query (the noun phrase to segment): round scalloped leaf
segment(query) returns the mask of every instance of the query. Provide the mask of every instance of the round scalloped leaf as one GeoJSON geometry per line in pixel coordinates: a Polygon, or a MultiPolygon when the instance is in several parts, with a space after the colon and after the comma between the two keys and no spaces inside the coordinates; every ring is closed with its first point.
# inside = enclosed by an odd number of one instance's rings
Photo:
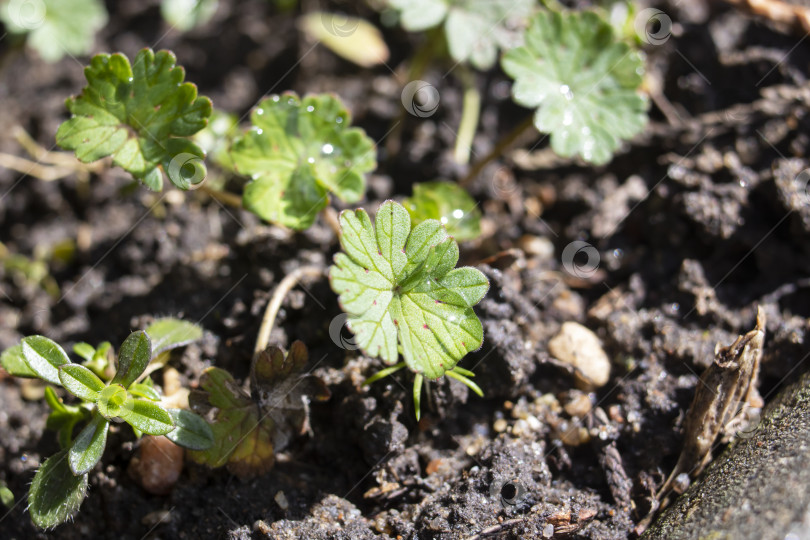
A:
{"type": "Polygon", "coordinates": [[[193,163],[198,183],[205,176],[204,153],[198,146],[186,139],[205,127],[212,110],[211,101],[206,97],[198,96],[196,85],[184,81],[185,73],[182,67],[177,66],[174,54],[168,51],[154,52],[150,49],[141,49],[131,67],[128,59],[120,53],[95,55],[85,70],[87,85],[79,96],[67,99],[66,104],[73,116],[58,128],[56,142],[63,148],[75,151],[77,157],[84,162],[91,162],[112,155],[114,165],[121,166],[153,190],[161,190],[163,182],[162,169],[176,186],[187,190],[191,183],[184,175],[188,164],[193,163]]]}
{"type": "Polygon", "coordinates": [[[551,146],[555,152],[564,157],[579,155],[586,161],[597,164],[607,163],[624,139],[629,139],[642,130],[647,121],[646,109],[647,101],[638,90],[642,80],[643,63],[639,53],[615,38],[609,24],[592,12],[563,13],[553,12],[539,12],[534,16],[525,36],[525,45],[508,51],[502,59],[502,67],[515,81],[511,92],[517,104],[536,109],[533,122],[539,131],[551,134],[551,146]]]}
{"type": "Polygon", "coordinates": [[[268,97],[261,101],[251,114],[252,127],[235,140],[231,154],[237,171],[253,179],[244,190],[243,203],[246,208],[263,219],[295,229],[305,229],[314,222],[318,214],[328,203],[328,194],[332,193],[345,202],[357,202],[365,194],[365,173],[377,167],[374,143],[362,129],[349,127],[351,120],[349,113],[335,96],[324,94],[307,96],[302,99],[292,93],[268,97]]]}
{"type": "Polygon", "coordinates": [[[444,30],[451,57],[458,62],[469,62],[477,68],[484,70],[491,68],[496,62],[499,49],[507,50],[520,44],[520,30],[536,5],[533,0],[389,0],[390,5],[399,11],[402,25],[408,31],[422,31],[438,25],[444,21],[444,30]]]}
{"type": "Polygon", "coordinates": [[[489,286],[488,280],[479,270],[469,267],[455,268],[459,256],[458,246],[437,220],[427,220],[411,229],[411,219],[404,207],[393,201],[387,201],[380,206],[373,225],[365,210],[345,211],[340,215],[342,253],[338,253],[330,270],[331,285],[348,317],[347,325],[355,335],[359,347],[370,356],[379,357],[389,364],[397,363],[399,345],[408,368],[431,379],[439,378],[469,352],[481,347],[483,340],[483,328],[472,307],[485,296],[489,286]]]}
{"type": "Polygon", "coordinates": [[[464,188],[453,182],[438,181],[434,182],[418,183],[413,185],[413,195],[404,201],[403,205],[408,210],[414,226],[428,219],[438,220],[444,225],[448,233],[457,240],[462,241],[474,239],[480,235],[480,225],[481,213],[475,201],[464,188]]]}

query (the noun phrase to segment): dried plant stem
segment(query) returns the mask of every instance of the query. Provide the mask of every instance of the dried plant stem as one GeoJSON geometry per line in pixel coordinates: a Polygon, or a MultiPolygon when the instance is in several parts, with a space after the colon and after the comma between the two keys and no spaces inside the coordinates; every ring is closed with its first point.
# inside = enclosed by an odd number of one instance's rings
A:
{"type": "Polygon", "coordinates": [[[312,278],[325,275],[323,266],[311,265],[297,268],[283,279],[276,288],[265,311],[262,321],[254,350],[254,354],[258,354],[267,348],[276,317],[283,301],[288,292],[294,288],[300,281],[306,278],[312,278]]]}

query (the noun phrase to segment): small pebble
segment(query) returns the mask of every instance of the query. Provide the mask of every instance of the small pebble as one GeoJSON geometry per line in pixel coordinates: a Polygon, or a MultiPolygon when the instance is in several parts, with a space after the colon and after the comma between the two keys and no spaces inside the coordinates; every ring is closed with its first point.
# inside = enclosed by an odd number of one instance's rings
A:
{"type": "Polygon", "coordinates": [[[504,419],[499,419],[494,422],[493,428],[496,432],[501,433],[507,430],[508,424],[506,420],[504,419]]]}
{"type": "Polygon", "coordinates": [[[569,416],[580,418],[585,416],[591,411],[592,405],[589,395],[578,391],[574,392],[572,392],[572,398],[564,405],[564,409],[569,416]]]}
{"type": "Polygon", "coordinates": [[[576,322],[567,322],[562,325],[560,332],[549,341],[548,347],[551,354],[561,362],[571,365],[574,369],[578,384],[582,387],[588,389],[601,387],[608,382],[610,375],[610,362],[602,347],[600,340],[591,330],[576,322]]]}
{"type": "Polygon", "coordinates": [[[275,494],[274,499],[275,501],[281,509],[286,511],[289,507],[289,504],[285,494],[283,491],[280,490],[275,494]]]}
{"type": "Polygon", "coordinates": [[[542,533],[544,538],[552,538],[554,534],[554,526],[551,524],[546,524],[543,529],[542,533]]]}
{"type": "Polygon", "coordinates": [[[137,454],[131,461],[128,469],[130,474],[147,492],[157,495],[165,495],[170,493],[179,478],[183,468],[184,450],[172,442],[164,436],[147,436],[142,438],[137,454]]]}

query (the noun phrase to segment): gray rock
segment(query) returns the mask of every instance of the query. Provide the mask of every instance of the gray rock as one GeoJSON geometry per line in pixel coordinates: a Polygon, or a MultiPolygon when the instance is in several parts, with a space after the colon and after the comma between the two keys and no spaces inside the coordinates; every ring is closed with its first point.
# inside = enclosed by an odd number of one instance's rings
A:
{"type": "Polygon", "coordinates": [[[810,374],[805,374],[799,382],[784,390],[766,409],[756,431],[743,434],[746,438],[739,439],[709,466],[703,479],[692,485],[658,520],[643,536],[643,540],[664,539],[720,538],[747,539],[810,539],[810,451],[810,374]]]}

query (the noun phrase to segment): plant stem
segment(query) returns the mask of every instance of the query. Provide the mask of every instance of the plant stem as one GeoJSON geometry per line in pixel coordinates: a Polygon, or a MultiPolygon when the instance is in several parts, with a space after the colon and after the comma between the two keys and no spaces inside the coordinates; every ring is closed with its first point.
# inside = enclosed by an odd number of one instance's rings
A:
{"type": "Polygon", "coordinates": [[[199,190],[205,193],[215,200],[232,207],[238,208],[242,208],[242,198],[235,194],[203,185],[199,190]]]}
{"type": "Polygon", "coordinates": [[[275,320],[284,298],[288,292],[294,288],[302,279],[309,277],[316,277],[324,275],[324,268],[321,266],[311,265],[297,268],[283,279],[276,288],[269,303],[268,304],[264,314],[254,349],[254,354],[258,354],[266,349],[275,320]]]}
{"type": "Polygon", "coordinates": [[[483,169],[487,165],[495,159],[502,155],[509,146],[524,132],[533,125],[533,118],[530,116],[506,135],[500,139],[493,149],[481,160],[474,164],[469,173],[463,179],[459,181],[459,185],[465,186],[472,182],[483,169]]]}
{"type": "Polygon", "coordinates": [[[459,66],[460,79],[464,88],[463,98],[462,115],[458,130],[454,152],[454,159],[458,164],[465,165],[469,162],[470,154],[474,138],[478,125],[480,112],[481,98],[480,93],[477,87],[474,74],[467,66],[463,64],[459,66]]]}
{"type": "Polygon", "coordinates": [[[331,206],[328,206],[322,210],[322,216],[327,225],[332,229],[335,234],[337,238],[340,238],[341,230],[337,213],[331,206]]]}

